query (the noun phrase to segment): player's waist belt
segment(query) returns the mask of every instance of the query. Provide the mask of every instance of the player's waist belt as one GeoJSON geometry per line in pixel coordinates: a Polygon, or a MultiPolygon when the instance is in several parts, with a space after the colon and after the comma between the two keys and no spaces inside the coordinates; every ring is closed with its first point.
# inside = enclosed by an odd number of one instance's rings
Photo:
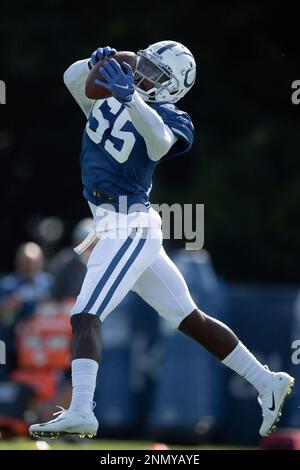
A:
{"type": "MultiPolygon", "coordinates": [[[[96,241],[98,237],[95,231],[91,231],[87,236],[79,245],[74,248],[74,251],[79,255],[81,255],[90,245],[96,241]]],[[[106,193],[95,189],[92,190],[92,195],[102,201],[107,202],[113,203],[116,202],[116,198],[112,195],[106,193]]]]}
{"type": "Polygon", "coordinates": [[[97,198],[104,201],[109,202],[116,202],[116,197],[114,196],[103,192],[95,189],[92,190],[92,195],[97,198]]]}
{"type": "Polygon", "coordinates": [[[119,213],[124,213],[126,214],[132,211],[137,212],[143,212],[147,213],[151,205],[146,194],[145,195],[133,194],[123,194],[117,195],[105,192],[100,189],[92,188],[85,187],[83,192],[88,201],[92,202],[98,206],[105,205],[105,208],[109,210],[109,205],[115,206],[113,210],[119,213]]]}

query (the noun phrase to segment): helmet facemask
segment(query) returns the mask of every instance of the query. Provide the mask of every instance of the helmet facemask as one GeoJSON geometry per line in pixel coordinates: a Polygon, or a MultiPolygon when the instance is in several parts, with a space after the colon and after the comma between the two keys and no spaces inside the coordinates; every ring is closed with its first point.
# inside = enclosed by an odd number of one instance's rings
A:
{"type": "Polygon", "coordinates": [[[138,55],[137,64],[134,75],[134,80],[137,91],[145,101],[152,102],[172,101],[171,98],[172,93],[176,93],[178,89],[178,83],[170,68],[164,65],[160,61],[156,60],[154,56],[149,54],[145,51],[140,51],[136,54],[138,55]]]}

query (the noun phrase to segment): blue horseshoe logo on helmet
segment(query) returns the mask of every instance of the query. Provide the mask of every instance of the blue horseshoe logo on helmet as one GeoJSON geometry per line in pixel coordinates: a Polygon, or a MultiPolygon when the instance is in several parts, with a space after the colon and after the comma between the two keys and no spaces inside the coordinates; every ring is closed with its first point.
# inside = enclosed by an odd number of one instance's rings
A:
{"type": "Polygon", "coordinates": [[[184,86],[188,88],[192,86],[194,82],[194,80],[193,80],[190,82],[188,82],[189,73],[193,70],[193,66],[192,63],[190,69],[186,71],[184,82],[184,86]]]}

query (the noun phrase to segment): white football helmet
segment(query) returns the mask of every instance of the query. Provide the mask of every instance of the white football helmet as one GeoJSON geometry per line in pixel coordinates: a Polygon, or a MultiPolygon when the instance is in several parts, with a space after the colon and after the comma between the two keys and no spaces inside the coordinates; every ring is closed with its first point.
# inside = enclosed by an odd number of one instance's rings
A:
{"type": "Polygon", "coordinates": [[[151,45],[147,48],[137,52],[137,64],[134,76],[136,90],[146,102],[162,102],[175,103],[185,95],[195,82],[196,74],[196,65],[195,60],[191,52],[183,45],[177,42],[176,41],[161,41],[151,45]]]}

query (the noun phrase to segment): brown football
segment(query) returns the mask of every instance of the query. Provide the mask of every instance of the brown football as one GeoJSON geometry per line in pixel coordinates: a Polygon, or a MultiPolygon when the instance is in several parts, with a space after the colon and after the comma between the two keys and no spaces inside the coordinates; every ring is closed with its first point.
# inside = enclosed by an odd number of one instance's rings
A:
{"type": "Polygon", "coordinates": [[[135,70],[137,58],[136,54],[134,52],[126,51],[121,51],[114,54],[96,63],[91,70],[86,80],[85,89],[85,93],[87,97],[96,100],[101,99],[105,99],[113,95],[106,89],[96,84],[95,81],[97,79],[102,81],[106,81],[100,74],[99,70],[104,62],[109,59],[113,58],[120,64],[126,62],[132,67],[133,71],[135,70]]]}

